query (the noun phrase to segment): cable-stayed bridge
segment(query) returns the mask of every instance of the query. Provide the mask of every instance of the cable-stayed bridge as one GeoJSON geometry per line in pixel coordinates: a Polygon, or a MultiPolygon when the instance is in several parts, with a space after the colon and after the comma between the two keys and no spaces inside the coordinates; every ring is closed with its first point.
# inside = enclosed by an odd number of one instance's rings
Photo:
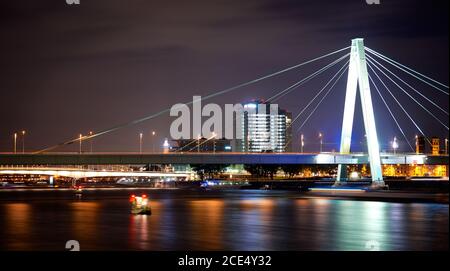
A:
{"type": "MultiPolygon", "coordinates": [[[[236,164],[240,163],[283,164],[303,163],[308,164],[339,164],[337,181],[346,180],[346,164],[370,164],[372,179],[374,184],[383,186],[381,164],[435,164],[448,165],[447,144],[444,154],[430,156],[417,153],[410,141],[411,135],[407,135],[404,125],[412,126],[417,135],[423,136],[427,144],[432,145],[430,131],[426,131],[423,124],[419,123],[413,110],[406,108],[400,99],[406,99],[415,106],[414,111],[420,110],[420,115],[425,116],[448,134],[449,127],[448,99],[449,93],[448,86],[383,54],[365,46],[362,38],[352,40],[352,45],[284,69],[237,85],[229,88],[213,92],[202,99],[207,100],[292,71],[297,70],[312,63],[338,56],[338,58],[277,93],[266,100],[270,102],[275,102],[336,66],[340,68],[317,92],[313,98],[304,105],[291,121],[291,126],[297,125],[296,132],[300,132],[334,89],[339,80],[347,73],[347,82],[339,152],[333,153],[306,154],[302,153],[292,154],[216,153],[196,154],[180,152],[161,154],[125,154],[121,153],[95,154],[72,154],[54,153],[58,148],[79,142],[88,141],[169,113],[170,107],[148,116],[119,125],[84,137],[71,139],[32,154],[0,154],[0,165],[59,164],[104,164],[187,163],[217,163],[236,164]],[[411,150],[411,154],[381,154],[376,119],[372,100],[377,93],[385,107],[387,111],[411,150]],[[368,154],[355,154],[351,152],[352,132],[356,100],[358,90],[361,104],[368,149],[368,154]],[[409,122],[402,123],[390,104],[388,99],[398,107],[409,122]],[[426,91],[433,91],[442,97],[439,101],[431,98],[426,91]],[[420,88],[409,80],[412,79],[420,84],[420,88]],[[404,79],[401,75],[406,75],[408,79],[404,79]],[[393,91],[394,87],[401,95],[393,91]]],[[[184,104],[190,105],[192,101],[184,104]]]]}

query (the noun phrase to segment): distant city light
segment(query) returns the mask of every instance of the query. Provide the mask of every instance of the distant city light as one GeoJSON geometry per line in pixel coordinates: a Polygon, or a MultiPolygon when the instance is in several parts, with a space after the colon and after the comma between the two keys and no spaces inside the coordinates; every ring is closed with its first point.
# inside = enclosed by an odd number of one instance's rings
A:
{"type": "Polygon", "coordinates": [[[163,147],[166,148],[170,147],[169,143],[167,138],[164,140],[163,147]]]}

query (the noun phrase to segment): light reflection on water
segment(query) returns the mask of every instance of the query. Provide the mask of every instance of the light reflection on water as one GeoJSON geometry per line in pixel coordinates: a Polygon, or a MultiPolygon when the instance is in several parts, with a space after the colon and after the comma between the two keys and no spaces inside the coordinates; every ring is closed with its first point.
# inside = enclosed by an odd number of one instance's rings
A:
{"type": "Polygon", "coordinates": [[[74,239],[80,242],[81,250],[368,250],[367,241],[377,244],[381,250],[448,250],[448,205],[440,204],[416,204],[341,200],[322,198],[300,198],[299,194],[288,192],[247,191],[217,192],[163,191],[150,192],[152,216],[138,216],[129,214],[128,191],[87,195],[78,200],[70,194],[53,200],[45,195],[29,201],[18,201],[8,200],[0,201],[0,250],[64,250],[65,241],[74,239]]]}
{"type": "Polygon", "coordinates": [[[7,218],[1,229],[2,232],[7,232],[11,233],[10,240],[13,240],[15,242],[8,242],[8,240],[0,239],[4,242],[7,242],[11,249],[16,250],[25,250],[28,246],[26,240],[30,238],[31,217],[31,205],[26,203],[10,203],[5,210],[5,217],[7,218]]]}

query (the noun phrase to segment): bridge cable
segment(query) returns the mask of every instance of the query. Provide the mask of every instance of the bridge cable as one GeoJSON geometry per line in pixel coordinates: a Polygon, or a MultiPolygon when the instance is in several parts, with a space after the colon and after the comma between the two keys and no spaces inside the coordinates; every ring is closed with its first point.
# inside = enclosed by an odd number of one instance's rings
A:
{"type": "Polygon", "coordinates": [[[328,86],[345,67],[348,67],[349,59],[335,74],[325,85],[310,101],[297,115],[292,121],[290,125],[292,126],[295,121],[304,113],[315,100],[328,86]]]}
{"type": "Polygon", "coordinates": [[[200,142],[188,151],[189,152],[196,149],[197,148],[198,148],[202,145],[211,140],[215,138],[215,136],[213,136],[211,137],[206,139],[205,141],[201,142],[200,142]]]}
{"type": "Polygon", "coordinates": [[[368,74],[368,76],[370,80],[377,92],[387,109],[391,116],[395,122],[400,131],[405,139],[405,140],[413,152],[414,152],[414,149],[410,143],[404,132],[396,118],[392,112],[389,106],[385,100],[378,87],[375,83],[370,74],[368,74]]]}
{"type": "Polygon", "coordinates": [[[412,69],[400,63],[393,60],[388,57],[381,54],[367,47],[365,47],[366,51],[374,55],[395,67],[412,76],[426,84],[447,95],[449,95],[449,93],[448,92],[443,90],[418,76],[416,75],[419,75],[449,90],[449,86],[446,85],[439,82],[412,69]]]}
{"type": "Polygon", "coordinates": [[[423,109],[430,115],[435,119],[448,130],[449,130],[449,127],[446,125],[430,111],[426,108],[412,96],[406,91],[396,82],[382,70],[373,62],[368,58],[367,57],[367,62],[370,63],[378,70],[401,90],[417,104],[423,109]]]}
{"type": "MultiPolygon", "coordinates": [[[[284,73],[314,62],[319,60],[346,50],[350,48],[350,46],[331,52],[315,58],[293,66],[284,69],[258,78],[253,80],[248,81],[229,88],[224,89],[208,95],[202,98],[204,100],[212,98],[232,91],[255,83],[259,82],[263,80],[277,76],[284,73]]],[[[41,150],[34,153],[36,154],[52,150],[62,146],[72,144],[81,140],[82,141],[98,137],[103,135],[108,134],[126,127],[135,125],[146,121],[162,115],[170,111],[171,108],[167,108],[151,115],[119,125],[85,137],[72,139],[67,141],[41,150]]],[[[190,101],[184,104],[189,105],[193,103],[193,101],[190,101]]]]}
{"type": "Polygon", "coordinates": [[[449,116],[449,113],[444,109],[428,98],[409,84],[402,79],[397,75],[391,71],[383,65],[369,55],[366,55],[368,58],[369,59],[377,64],[387,71],[396,78],[414,91],[436,107],[443,112],[448,116],[449,116]]]}
{"type": "MultiPolygon", "coordinates": [[[[310,118],[328,95],[334,88],[334,87],[343,75],[348,69],[348,65],[349,61],[344,64],[344,65],[333,77],[325,86],[320,92],[322,92],[331,81],[339,74],[339,76],[337,78],[328,90],[324,95],[319,101],[318,103],[312,111],[301,125],[297,130],[297,132],[307,123],[310,118]],[[343,70],[341,69],[346,68],[343,70]]],[[[286,148],[292,140],[292,137],[287,143],[286,141],[285,148],[286,148]]],[[[312,99],[315,100],[317,96],[317,95],[312,99]]],[[[297,116],[298,117],[300,114],[297,116]]]]}
{"type": "Polygon", "coordinates": [[[425,138],[430,145],[432,145],[429,139],[428,138],[410,115],[406,110],[401,104],[395,96],[384,82],[380,77],[376,71],[372,68],[372,64],[368,62],[367,63],[367,64],[370,70],[375,74],[378,79],[393,98],[399,106],[408,117],[414,125],[425,138]]]}
{"type": "MultiPolygon", "coordinates": [[[[313,73],[292,85],[282,91],[267,99],[266,98],[267,103],[273,99],[272,103],[279,99],[286,95],[295,89],[303,85],[314,78],[337,64],[350,55],[350,53],[348,53],[333,62],[332,62],[313,73]]],[[[316,96],[316,97],[321,93],[337,74],[337,73],[333,77],[316,96]]],[[[341,69],[345,67],[349,62],[348,60],[347,62],[341,69]]],[[[307,105],[307,107],[313,102],[315,98],[307,105]]],[[[288,127],[292,127],[292,123],[291,122],[288,127]]],[[[188,144],[189,146],[192,142],[188,144]]],[[[235,116],[234,119],[235,121],[235,116]]]]}
{"type": "Polygon", "coordinates": [[[297,130],[297,132],[299,132],[310,118],[312,116],[323,101],[333,89],[334,87],[340,79],[344,73],[348,70],[348,65],[341,73],[336,80],[325,94],[321,99],[314,109],[312,111],[305,120],[300,126],[297,130]]]}
{"type": "Polygon", "coordinates": [[[192,139],[191,142],[190,142],[182,147],[180,149],[176,150],[176,152],[181,151],[187,147],[191,145],[197,141],[199,141],[199,139],[192,139]]]}
{"type": "MultiPolygon", "coordinates": [[[[350,53],[347,53],[336,60],[332,62],[311,74],[299,81],[273,96],[267,99],[267,103],[268,102],[274,98],[273,102],[288,94],[288,93],[313,79],[324,72],[337,64],[350,55],[350,53]],[[278,97],[275,97],[279,95],[283,95],[278,97]]],[[[193,139],[193,140],[184,146],[177,150],[175,151],[181,151],[191,145],[197,142],[198,141],[197,139],[193,139]]],[[[193,148],[187,151],[191,151],[193,149],[198,148],[198,142],[197,145],[193,148]]],[[[329,84],[332,81],[330,80],[329,84]]],[[[341,69],[344,68],[343,66],[341,69]]],[[[348,60],[347,63],[349,62],[348,60]]]]}
{"type": "MultiPolygon", "coordinates": [[[[309,107],[316,99],[327,87],[340,72],[346,67],[348,67],[349,59],[333,76],[324,86],[308,103],[301,111],[301,112],[296,115],[296,116],[291,122],[288,126],[288,127],[292,127],[294,123],[309,107]]],[[[288,144],[292,141],[292,137],[285,145],[285,149],[286,148],[288,144]]]]}
{"type": "Polygon", "coordinates": [[[329,64],[323,67],[322,68],[306,77],[292,85],[278,93],[267,99],[268,102],[272,101],[275,102],[295,89],[303,85],[322,73],[330,68],[334,66],[350,55],[350,53],[349,53],[345,55],[336,60],[329,64]]]}
{"type": "MultiPolygon", "coordinates": [[[[316,77],[337,64],[350,55],[350,53],[348,53],[343,56],[325,66],[318,70],[292,85],[287,88],[279,93],[267,99],[268,102],[273,99],[276,100],[287,94],[296,88],[306,83],[316,77]]],[[[176,151],[181,151],[187,147],[198,141],[199,140],[194,139],[189,143],[178,150],[176,151]]],[[[333,80],[331,79],[324,88],[333,80]]],[[[194,149],[198,147],[198,145],[197,144],[194,148],[194,149]]],[[[345,65],[341,68],[341,69],[345,67],[345,65]]],[[[347,61],[348,65],[349,61],[347,61]]],[[[337,74],[336,72],[335,77],[337,74]]],[[[323,88],[322,91],[324,90],[323,88]]]]}

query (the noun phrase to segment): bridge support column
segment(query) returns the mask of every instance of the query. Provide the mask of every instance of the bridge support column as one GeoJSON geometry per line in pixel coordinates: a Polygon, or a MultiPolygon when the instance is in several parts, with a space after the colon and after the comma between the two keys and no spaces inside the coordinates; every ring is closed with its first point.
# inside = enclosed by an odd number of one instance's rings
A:
{"type": "Polygon", "coordinates": [[[348,179],[348,174],[347,165],[343,164],[339,164],[338,166],[337,175],[338,176],[336,182],[335,181],[335,186],[342,185],[346,183],[348,179]]]}
{"type": "MultiPolygon", "coordinates": [[[[340,148],[340,154],[350,154],[351,139],[357,91],[359,86],[362,109],[367,142],[372,179],[372,185],[376,187],[384,186],[381,167],[381,163],[377,133],[374,116],[367,66],[363,39],[360,38],[352,40],[348,77],[346,92],[344,112],[340,148]]],[[[347,180],[347,171],[345,165],[338,165],[337,179],[335,185],[339,185],[342,181],[347,180]]]]}

